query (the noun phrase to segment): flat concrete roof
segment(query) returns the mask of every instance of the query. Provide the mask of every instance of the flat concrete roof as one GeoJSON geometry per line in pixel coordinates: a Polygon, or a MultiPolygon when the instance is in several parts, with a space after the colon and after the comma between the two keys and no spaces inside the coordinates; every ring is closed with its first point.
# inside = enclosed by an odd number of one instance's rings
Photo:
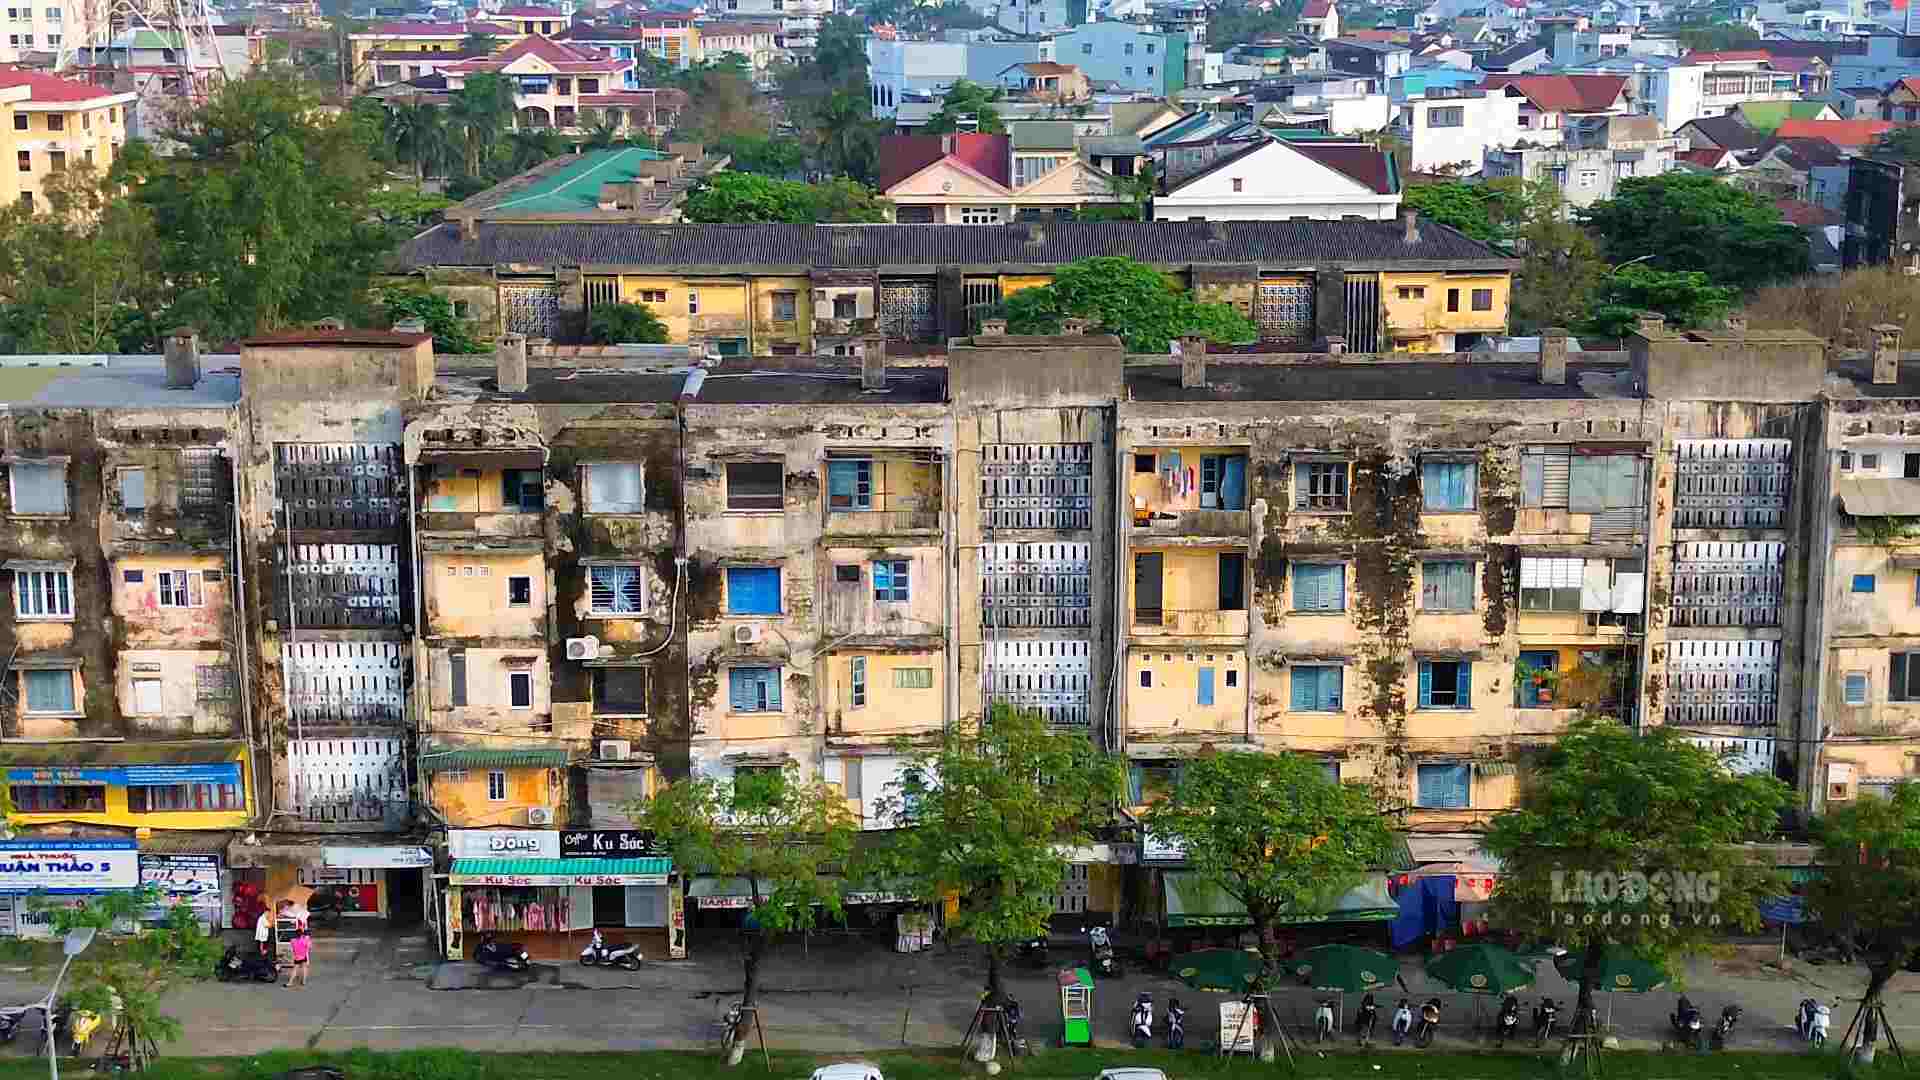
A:
{"type": "Polygon", "coordinates": [[[163,356],[91,356],[66,358],[36,357],[36,363],[0,362],[0,404],[60,408],[227,407],[240,399],[239,357],[234,354],[202,354],[202,379],[190,389],[166,389],[163,356]]]}

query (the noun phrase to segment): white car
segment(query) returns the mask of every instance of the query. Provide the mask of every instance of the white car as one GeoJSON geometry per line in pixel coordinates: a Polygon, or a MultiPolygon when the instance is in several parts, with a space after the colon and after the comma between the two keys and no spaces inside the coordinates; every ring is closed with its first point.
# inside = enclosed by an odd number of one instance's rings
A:
{"type": "Polygon", "coordinates": [[[845,1062],[820,1067],[812,1073],[811,1080],[884,1080],[880,1071],[874,1064],[862,1062],[845,1062]]]}
{"type": "Polygon", "coordinates": [[[1169,1080],[1166,1073],[1156,1068],[1146,1067],[1121,1067],[1104,1069],[1095,1080],[1169,1080]]]}

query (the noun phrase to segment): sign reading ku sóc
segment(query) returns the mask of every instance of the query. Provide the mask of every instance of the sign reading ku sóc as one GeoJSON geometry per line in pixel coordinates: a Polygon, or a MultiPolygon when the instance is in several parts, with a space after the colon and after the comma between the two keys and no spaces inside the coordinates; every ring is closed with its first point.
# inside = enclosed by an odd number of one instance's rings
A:
{"type": "Polygon", "coordinates": [[[666,854],[651,832],[637,830],[574,830],[562,832],[560,837],[562,858],[629,858],[659,856],[666,854]]]}

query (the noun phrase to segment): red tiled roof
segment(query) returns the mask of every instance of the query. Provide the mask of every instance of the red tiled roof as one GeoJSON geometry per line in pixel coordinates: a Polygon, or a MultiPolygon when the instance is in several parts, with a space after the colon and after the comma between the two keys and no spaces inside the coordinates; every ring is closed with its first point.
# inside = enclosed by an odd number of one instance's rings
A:
{"type": "Polygon", "coordinates": [[[1342,37],[1359,41],[1384,42],[1400,42],[1409,38],[1410,34],[1406,31],[1371,29],[1356,29],[1344,33],[1342,37]]]}
{"type": "Polygon", "coordinates": [[[1798,227],[1804,228],[1843,224],[1845,220],[1843,216],[1817,204],[1789,199],[1779,199],[1774,202],[1775,207],[1779,210],[1784,220],[1798,227]]]}
{"type": "Polygon", "coordinates": [[[1723,149],[1700,148],[1680,151],[1675,154],[1677,159],[1699,167],[1712,169],[1720,167],[1721,162],[1730,152],[1723,149]]]}
{"type": "Polygon", "coordinates": [[[489,34],[497,35],[517,33],[513,27],[483,22],[454,23],[386,22],[372,25],[353,36],[360,37],[462,37],[468,34],[489,34]]]}
{"type": "Polygon", "coordinates": [[[1048,61],[1036,61],[1017,64],[1011,66],[1020,68],[1024,73],[1038,75],[1061,75],[1074,73],[1078,70],[1075,66],[1048,61]]]}
{"type": "Polygon", "coordinates": [[[566,19],[567,17],[560,10],[533,6],[518,6],[501,9],[496,15],[504,17],[542,19],[566,19]]]}
{"type": "Polygon", "coordinates": [[[1308,0],[1301,12],[1300,18],[1319,19],[1327,17],[1330,13],[1332,8],[1332,0],[1308,0]]]}
{"type": "Polygon", "coordinates": [[[0,88],[28,87],[30,92],[29,102],[86,102],[113,96],[116,91],[81,82],[57,77],[40,72],[16,68],[0,68],[0,88]]]}
{"type": "Polygon", "coordinates": [[[1010,182],[1009,137],[1004,135],[962,133],[949,135],[896,135],[882,138],[879,151],[879,190],[884,192],[936,162],[949,157],[1003,186],[1010,182]]]}
{"type": "Polygon", "coordinates": [[[648,105],[670,107],[683,107],[688,99],[686,92],[673,88],[655,88],[651,89],[624,90],[594,95],[581,95],[579,100],[582,105],[601,106],[615,106],[648,105]]]}
{"type": "Polygon", "coordinates": [[[1591,75],[1489,75],[1485,81],[1484,88],[1493,89],[1510,86],[1522,94],[1538,108],[1547,111],[1595,112],[1610,109],[1624,90],[1627,81],[1625,76],[1591,75]]]}
{"type": "Polygon", "coordinates": [[[1823,139],[1839,148],[1857,148],[1871,145],[1884,133],[1901,125],[1888,121],[1855,119],[1851,120],[1822,120],[1786,119],[1774,133],[1777,139],[1800,138],[1823,139]]]}
{"type": "Polygon", "coordinates": [[[1912,77],[1907,77],[1899,80],[1888,92],[1895,88],[1904,89],[1916,96],[1920,96],[1920,78],[1912,77]]]}
{"type": "Polygon", "coordinates": [[[534,55],[563,74],[619,73],[630,68],[633,62],[609,57],[592,48],[554,40],[534,33],[489,56],[450,66],[445,70],[453,74],[464,74],[499,70],[528,55],[534,55]]]}
{"type": "Polygon", "coordinates": [[[1378,194],[1393,194],[1396,189],[1388,154],[1370,144],[1363,143],[1341,144],[1304,142],[1285,144],[1297,152],[1359,182],[1378,194]]]}
{"type": "Polygon", "coordinates": [[[643,31],[638,27],[593,25],[581,24],[568,27],[550,36],[553,41],[639,41],[643,39],[643,31]]]}
{"type": "Polygon", "coordinates": [[[774,35],[781,32],[782,28],[779,24],[765,23],[733,23],[716,22],[701,24],[699,28],[702,40],[718,37],[774,35]]]}

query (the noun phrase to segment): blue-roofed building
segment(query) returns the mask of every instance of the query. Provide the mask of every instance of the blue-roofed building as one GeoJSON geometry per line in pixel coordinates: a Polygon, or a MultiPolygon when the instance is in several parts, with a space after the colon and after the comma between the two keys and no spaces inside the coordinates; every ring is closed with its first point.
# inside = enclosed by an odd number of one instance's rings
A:
{"type": "Polygon", "coordinates": [[[1396,105],[1426,96],[1431,89],[1452,89],[1476,86],[1485,80],[1486,73],[1473,68],[1464,70],[1445,65],[1434,65],[1412,69],[1388,80],[1390,101],[1396,105]]]}

